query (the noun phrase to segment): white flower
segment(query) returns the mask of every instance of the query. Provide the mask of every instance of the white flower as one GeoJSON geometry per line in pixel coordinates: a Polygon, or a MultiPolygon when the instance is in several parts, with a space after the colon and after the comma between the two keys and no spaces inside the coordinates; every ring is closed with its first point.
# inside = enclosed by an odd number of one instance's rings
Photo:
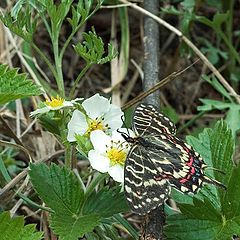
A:
{"type": "Polygon", "coordinates": [[[89,136],[91,132],[95,130],[101,130],[109,134],[120,127],[121,127],[123,119],[121,119],[123,113],[119,107],[111,104],[109,100],[103,97],[98,94],[96,94],[82,102],[82,106],[86,114],[85,114],[78,110],[74,111],[71,119],[68,124],[68,134],[67,139],[70,143],[76,141],[75,136],[76,134],[83,135],[85,134],[89,136]]]}
{"type": "MultiPolygon", "coordinates": [[[[99,130],[94,130],[96,131],[91,132],[90,139],[93,145],[94,149],[89,151],[88,158],[92,167],[98,171],[103,173],[108,172],[113,179],[118,182],[124,182],[124,166],[125,162],[130,146],[125,140],[119,132],[114,131],[111,136],[106,135],[103,131],[99,130]]],[[[134,134],[131,130],[122,128],[118,131],[126,133],[131,135],[129,136],[134,136],[134,134]]]]}
{"type": "Polygon", "coordinates": [[[84,98],[77,98],[73,100],[69,101],[67,101],[64,99],[58,96],[54,97],[51,97],[51,101],[46,100],[45,103],[45,107],[41,108],[38,109],[30,113],[30,117],[40,114],[43,114],[48,112],[52,110],[57,110],[61,109],[65,107],[70,107],[75,106],[73,105],[77,103],[76,102],[83,99],[84,98]]]}

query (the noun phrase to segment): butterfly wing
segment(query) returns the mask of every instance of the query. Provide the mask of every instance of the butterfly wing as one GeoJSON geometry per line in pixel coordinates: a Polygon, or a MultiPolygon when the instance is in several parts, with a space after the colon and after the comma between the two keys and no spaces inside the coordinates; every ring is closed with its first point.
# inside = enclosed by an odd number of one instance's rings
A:
{"type": "Polygon", "coordinates": [[[147,154],[142,146],[138,145],[134,145],[128,154],[124,172],[124,182],[125,194],[130,207],[132,211],[140,215],[143,215],[149,212],[164,203],[164,202],[168,197],[170,193],[170,187],[169,182],[165,179],[161,179],[155,178],[157,171],[156,169],[152,169],[150,160],[146,162],[147,154]]]}
{"type": "Polygon", "coordinates": [[[207,166],[201,157],[193,148],[174,136],[165,134],[160,135],[150,136],[145,137],[145,141],[149,144],[148,151],[148,157],[151,161],[153,168],[157,169],[159,174],[159,178],[164,178],[168,180],[171,185],[178,190],[184,193],[191,193],[195,194],[201,189],[203,184],[208,183],[217,185],[224,188],[224,185],[217,181],[205,175],[204,170],[207,166]]]}
{"type": "Polygon", "coordinates": [[[158,111],[156,107],[152,105],[146,105],[142,103],[135,108],[135,110],[133,116],[132,122],[135,133],[140,136],[145,135],[166,133],[175,135],[174,134],[176,133],[176,129],[174,123],[167,117],[158,111]]]}

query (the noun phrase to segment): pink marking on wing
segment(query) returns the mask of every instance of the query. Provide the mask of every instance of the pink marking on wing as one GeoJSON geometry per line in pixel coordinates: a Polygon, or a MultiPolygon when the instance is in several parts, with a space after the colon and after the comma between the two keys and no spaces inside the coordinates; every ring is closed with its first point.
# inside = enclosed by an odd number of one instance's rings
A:
{"type": "Polygon", "coordinates": [[[187,164],[188,166],[192,166],[193,162],[193,157],[191,157],[189,162],[187,164]]]}
{"type": "Polygon", "coordinates": [[[178,182],[183,183],[187,182],[187,179],[182,179],[178,182]]]}
{"type": "Polygon", "coordinates": [[[195,172],[195,168],[193,166],[191,169],[191,174],[193,175],[195,172]]]}

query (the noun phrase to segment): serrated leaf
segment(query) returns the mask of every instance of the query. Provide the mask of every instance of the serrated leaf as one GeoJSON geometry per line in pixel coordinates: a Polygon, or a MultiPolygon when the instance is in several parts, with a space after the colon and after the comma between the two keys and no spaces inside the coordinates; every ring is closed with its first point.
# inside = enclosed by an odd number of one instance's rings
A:
{"type": "Polygon", "coordinates": [[[168,225],[166,225],[164,229],[164,233],[167,237],[168,240],[176,240],[174,239],[183,240],[215,240],[215,237],[221,229],[221,225],[217,222],[212,221],[208,220],[192,219],[187,217],[183,215],[178,214],[176,215],[169,216],[167,221],[168,225]]]}
{"type": "Polygon", "coordinates": [[[60,167],[54,164],[51,165],[50,168],[44,163],[39,163],[37,164],[31,164],[29,174],[31,181],[36,191],[37,191],[41,198],[47,205],[49,207],[57,213],[61,212],[67,214],[78,214],[78,213],[83,202],[84,193],[80,183],[75,175],[69,170],[64,167],[60,167]]]}
{"type": "MultiPolygon", "coordinates": [[[[214,169],[215,168],[221,170],[225,172],[225,174],[219,173],[218,171],[214,171],[214,175],[216,179],[220,181],[227,186],[228,186],[233,167],[232,154],[233,156],[234,146],[234,142],[231,131],[225,122],[221,120],[216,123],[213,130],[212,131],[210,137],[210,143],[211,155],[214,169]]],[[[221,202],[223,202],[223,196],[226,192],[218,188],[218,193],[220,197],[221,202]]]]}
{"type": "Polygon", "coordinates": [[[9,69],[7,65],[1,64],[0,65],[0,104],[2,104],[21,98],[23,98],[31,96],[40,95],[41,93],[40,88],[36,85],[30,80],[27,79],[27,75],[25,74],[20,74],[18,73],[18,69],[14,68],[15,69],[9,69]]]}
{"type": "Polygon", "coordinates": [[[22,216],[14,218],[11,219],[10,214],[9,212],[4,212],[0,214],[0,226],[1,240],[38,240],[42,239],[43,232],[36,232],[35,225],[31,224],[24,226],[24,217],[22,216]]]}
{"type": "Polygon", "coordinates": [[[60,240],[78,240],[81,236],[82,238],[85,233],[92,231],[94,227],[98,226],[100,223],[100,218],[101,217],[96,214],[85,215],[81,216],[68,215],[61,213],[57,213],[59,214],[52,214],[50,220],[50,225],[56,234],[60,236],[60,240]]]}
{"type": "Polygon", "coordinates": [[[183,214],[186,216],[187,216],[192,219],[209,220],[219,222],[221,222],[221,214],[213,207],[211,203],[208,199],[204,199],[204,201],[199,200],[195,198],[193,200],[193,205],[185,204],[179,204],[178,206],[182,213],[183,214]]]}
{"type": "Polygon", "coordinates": [[[230,179],[229,182],[227,191],[223,199],[223,210],[224,214],[226,217],[226,219],[230,219],[236,217],[236,216],[240,217],[240,200],[239,202],[240,196],[240,180],[239,182],[240,176],[240,165],[234,168],[230,179]]]}
{"type": "Polygon", "coordinates": [[[83,33],[83,37],[84,39],[83,43],[78,43],[75,47],[74,45],[74,49],[80,57],[81,57],[89,64],[103,64],[107,62],[112,60],[116,55],[117,53],[115,49],[110,43],[108,46],[108,55],[105,57],[103,57],[104,53],[105,53],[104,48],[104,44],[101,38],[102,37],[97,36],[94,30],[93,31],[89,31],[89,33],[83,33]]]}
{"type": "MultiPolygon", "coordinates": [[[[53,2],[52,1],[48,2],[47,9],[48,14],[51,20],[52,26],[52,30],[60,31],[60,29],[62,25],[63,20],[64,20],[68,13],[72,4],[73,0],[66,0],[57,5],[53,4],[53,2]]],[[[52,32],[53,35],[57,33],[53,32],[52,32]]]]}
{"type": "Polygon", "coordinates": [[[76,240],[81,237],[87,232],[90,232],[95,226],[99,225],[101,217],[95,213],[89,214],[83,214],[81,209],[84,199],[84,194],[82,186],[79,181],[76,175],[70,170],[64,167],[60,167],[54,164],[52,164],[49,168],[46,164],[40,163],[36,164],[31,164],[29,173],[31,181],[35,189],[38,193],[40,197],[55,213],[51,213],[50,220],[50,224],[53,229],[55,233],[59,235],[61,240],[76,240]]]}
{"type": "Polygon", "coordinates": [[[126,202],[125,197],[123,192],[120,192],[120,187],[110,188],[112,189],[104,188],[102,189],[98,192],[93,192],[84,204],[83,209],[83,213],[86,214],[95,213],[99,214],[102,218],[105,218],[110,217],[117,213],[126,212],[129,208],[126,202]]]}

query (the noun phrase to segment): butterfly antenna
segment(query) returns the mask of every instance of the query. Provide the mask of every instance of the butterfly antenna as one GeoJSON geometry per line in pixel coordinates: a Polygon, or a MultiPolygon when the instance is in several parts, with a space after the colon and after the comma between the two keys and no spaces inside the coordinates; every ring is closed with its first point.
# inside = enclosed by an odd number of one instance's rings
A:
{"type": "MultiPolygon", "coordinates": [[[[123,116],[122,114],[121,119],[123,123],[124,128],[126,128],[127,132],[127,134],[130,138],[130,133],[128,128],[124,120],[124,114],[123,116]]],[[[119,131],[118,130],[118,132],[119,132],[119,131]]],[[[126,134],[126,133],[125,132],[125,134],[126,134]]]]}
{"type": "Polygon", "coordinates": [[[205,168],[208,170],[209,169],[222,174],[225,175],[227,174],[222,170],[208,166],[205,168]]]}
{"type": "Polygon", "coordinates": [[[203,182],[207,183],[212,184],[219,187],[225,189],[223,190],[227,190],[227,187],[223,184],[220,182],[205,175],[203,177],[203,182]]]}

